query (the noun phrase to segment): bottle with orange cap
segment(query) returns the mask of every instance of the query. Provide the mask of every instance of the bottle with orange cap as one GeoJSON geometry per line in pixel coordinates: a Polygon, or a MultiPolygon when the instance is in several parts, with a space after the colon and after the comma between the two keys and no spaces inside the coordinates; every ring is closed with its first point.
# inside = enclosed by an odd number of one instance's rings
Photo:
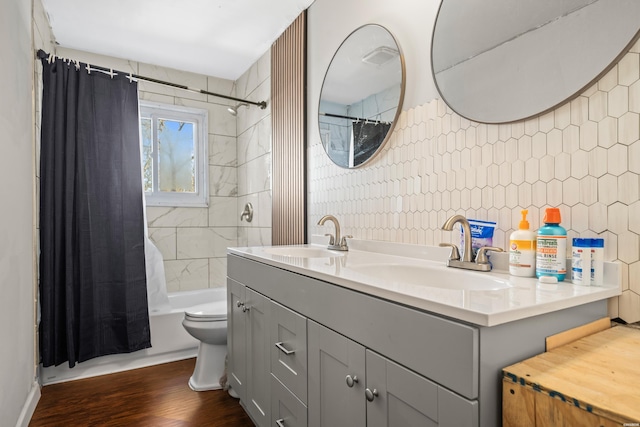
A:
{"type": "Polygon", "coordinates": [[[536,258],[536,233],[530,229],[530,225],[527,219],[528,210],[521,210],[522,219],[519,224],[519,229],[515,231],[510,235],[509,248],[509,271],[511,275],[525,277],[535,277],[536,270],[535,266],[536,258]]]}
{"type": "Polygon", "coordinates": [[[567,233],[565,228],[560,226],[561,218],[561,214],[559,208],[547,208],[544,219],[544,226],[540,227],[537,234],[536,245],[536,276],[542,281],[564,281],[566,274],[566,263],[567,233]]]}

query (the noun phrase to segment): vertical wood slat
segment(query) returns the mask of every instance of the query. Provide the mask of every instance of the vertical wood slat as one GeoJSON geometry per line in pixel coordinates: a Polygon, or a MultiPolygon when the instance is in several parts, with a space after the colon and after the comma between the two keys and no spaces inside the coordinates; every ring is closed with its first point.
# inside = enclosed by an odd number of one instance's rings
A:
{"type": "Polygon", "coordinates": [[[301,13],[298,17],[273,44],[271,51],[271,109],[272,131],[272,245],[301,244],[306,242],[306,97],[306,11],[301,13]]]}

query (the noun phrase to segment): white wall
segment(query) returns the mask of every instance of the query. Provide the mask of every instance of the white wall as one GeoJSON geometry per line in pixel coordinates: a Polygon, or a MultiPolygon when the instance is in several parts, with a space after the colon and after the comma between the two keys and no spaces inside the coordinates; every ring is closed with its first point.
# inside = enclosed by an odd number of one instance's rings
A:
{"type": "Polygon", "coordinates": [[[32,20],[31,4],[30,0],[0,1],[0,57],[4,59],[0,71],[0,145],[2,152],[0,156],[0,198],[2,205],[0,212],[0,291],[0,340],[0,411],[3,425],[11,426],[29,419],[30,396],[40,392],[34,380],[35,376],[34,343],[35,338],[34,323],[34,218],[33,213],[34,186],[32,86],[33,79],[32,20]]]}
{"type": "Polygon", "coordinates": [[[448,216],[458,212],[470,218],[494,220],[498,223],[494,244],[504,248],[509,235],[518,225],[521,209],[529,209],[531,226],[538,229],[546,207],[559,206],[570,237],[604,236],[606,260],[621,262],[623,274],[623,295],[610,301],[609,314],[629,322],[640,321],[640,141],[640,42],[636,43],[614,68],[577,98],[540,117],[505,125],[484,125],[461,118],[438,99],[430,70],[430,38],[439,2],[369,0],[364,7],[359,0],[316,0],[309,9],[308,92],[308,130],[309,234],[317,234],[324,231],[315,225],[323,214],[333,214],[338,217],[345,232],[359,238],[432,245],[458,238],[439,229],[448,216]],[[395,34],[405,55],[408,75],[403,110],[391,139],[372,162],[357,170],[341,169],[329,161],[321,144],[317,123],[317,105],[323,77],[334,51],[342,39],[357,27],[368,22],[382,24],[395,34]]]}

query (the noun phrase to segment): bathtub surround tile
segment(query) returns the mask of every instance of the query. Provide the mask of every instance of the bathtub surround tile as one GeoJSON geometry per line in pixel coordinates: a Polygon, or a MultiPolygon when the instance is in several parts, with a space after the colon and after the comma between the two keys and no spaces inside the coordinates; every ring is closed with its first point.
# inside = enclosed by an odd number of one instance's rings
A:
{"type": "Polygon", "coordinates": [[[238,194],[243,195],[256,193],[269,190],[271,185],[271,158],[269,155],[265,155],[250,161],[238,167],[238,194]]]}
{"type": "Polygon", "coordinates": [[[270,118],[268,117],[259,121],[255,126],[251,127],[244,132],[238,135],[237,141],[238,149],[238,164],[244,164],[259,157],[271,152],[271,125],[270,118]]]}
{"type": "Polygon", "coordinates": [[[234,197],[210,197],[209,216],[209,225],[212,227],[237,227],[239,220],[239,216],[242,209],[238,210],[238,198],[234,197]]]}
{"type": "Polygon", "coordinates": [[[222,257],[226,256],[226,247],[237,246],[237,231],[235,227],[211,227],[207,228],[179,228],[177,231],[177,259],[204,258],[209,258],[222,257]]]}
{"type": "Polygon", "coordinates": [[[190,208],[168,207],[162,207],[148,206],[146,210],[148,226],[152,228],[167,227],[208,227],[208,212],[207,208],[190,208]]]}
{"type": "Polygon", "coordinates": [[[222,258],[209,258],[209,288],[213,288],[226,287],[227,265],[227,261],[226,256],[222,258]]]}
{"type": "Polygon", "coordinates": [[[192,259],[190,260],[169,260],[164,262],[165,266],[165,273],[167,284],[167,292],[176,292],[194,290],[207,288],[209,284],[209,259],[192,259]]]}
{"type": "Polygon", "coordinates": [[[227,167],[218,166],[214,167],[210,167],[209,174],[209,191],[211,196],[233,197],[238,194],[237,171],[235,167],[227,167]]]}
{"type": "Polygon", "coordinates": [[[209,166],[230,166],[234,167],[237,165],[236,146],[236,138],[232,137],[212,134],[210,132],[209,137],[209,145],[208,149],[209,161],[209,166]]]}
{"type": "Polygon", "coordinates": [[[164,260],[175,260],[177,252],[176,228],[149,228],[148,231],[150,239],[161,252],[164,260]]]}
{"type": "MultiPolygon", "coordinates": [[[[144,63],[139,63],[139,74],[143,76],[178,84],[198,89],[207,89],[207,77],[203,75],[188,72],[144,63]]],[[[148,82],[140,82],[141,86],[141,90],[173,96],[182,99],[191,99],[206,102],[208,97],[202,93],[187,91],[180,89],[148,82]]]]}

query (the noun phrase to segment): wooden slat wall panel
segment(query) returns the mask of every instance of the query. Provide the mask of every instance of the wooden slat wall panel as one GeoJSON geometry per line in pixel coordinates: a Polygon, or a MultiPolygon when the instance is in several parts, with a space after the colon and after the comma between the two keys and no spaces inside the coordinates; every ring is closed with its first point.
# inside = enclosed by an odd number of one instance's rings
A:
{"type": "Polygon", "coordinates": [[[301,14],[275,42],[271,50],[271,104],[272,140],[272,245],[299,244],[306,243],[306,107],[306,11],[301,14]]]}

